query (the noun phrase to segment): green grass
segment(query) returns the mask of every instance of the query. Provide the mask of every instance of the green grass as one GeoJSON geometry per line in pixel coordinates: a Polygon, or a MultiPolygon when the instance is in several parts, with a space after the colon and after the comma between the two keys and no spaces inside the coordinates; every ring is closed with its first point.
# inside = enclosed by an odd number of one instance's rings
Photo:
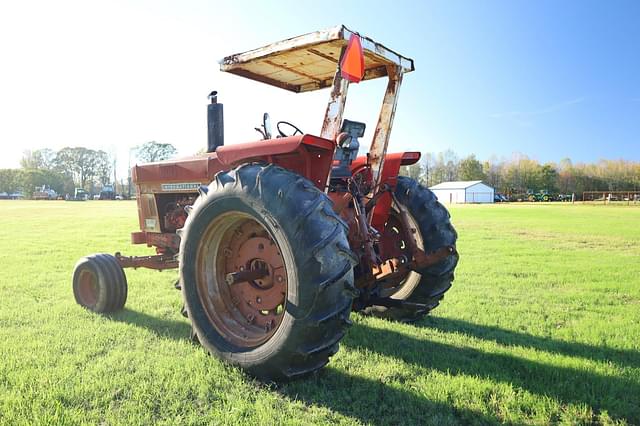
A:
{"type": "Polygon", "coordinates": [[[451,212],[460,236],[458,247],[462,255],[454,285],[441,306],[430,317],[413,326],[353,315],[354,324],[329,366],[312,378],[278,386],[260,384],[188,342],[189,323],[180,315],[180,293],[173,288],[176,271],[127,270],[130,292],[125,311],[109,316],[94,315],[75,304],[69,279],[77,258],[95,252],[151,253],[145,246],[130,246],[129,233],[137,228],[136,206],[131,202],[6,202],[0,204],[0,424],[294,424],[325,423],[368,424],[597,423],[640,423],[640,207],[549,205],[454,206],[451,212]]]}

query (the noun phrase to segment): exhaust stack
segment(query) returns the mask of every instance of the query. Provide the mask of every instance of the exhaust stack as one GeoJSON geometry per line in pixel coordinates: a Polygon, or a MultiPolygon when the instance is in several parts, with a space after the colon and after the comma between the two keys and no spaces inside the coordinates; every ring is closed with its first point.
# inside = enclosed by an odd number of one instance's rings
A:
{"type": "Polygon", "coordinates": [[[212,91],[209,95],[210,103],[207,109],[208,137],[207,152],[215,152],[216,148],[224,145],[224,127],[223,104],[217,103],[217,91],[212,91]]]}

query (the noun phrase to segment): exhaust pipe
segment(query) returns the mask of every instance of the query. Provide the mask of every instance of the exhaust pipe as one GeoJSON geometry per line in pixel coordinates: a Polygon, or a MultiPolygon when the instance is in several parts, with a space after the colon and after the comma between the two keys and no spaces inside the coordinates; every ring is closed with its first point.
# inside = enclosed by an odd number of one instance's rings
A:
{"type": "Polygon", "coordinates": [[[223,104],[217,103],[217,91],[212,91],[209,95],[210,103],[207,109],[208,137],[207,152],[215,152],[217,147],[224,145],[224,127],[223,108],[223,104]]]}

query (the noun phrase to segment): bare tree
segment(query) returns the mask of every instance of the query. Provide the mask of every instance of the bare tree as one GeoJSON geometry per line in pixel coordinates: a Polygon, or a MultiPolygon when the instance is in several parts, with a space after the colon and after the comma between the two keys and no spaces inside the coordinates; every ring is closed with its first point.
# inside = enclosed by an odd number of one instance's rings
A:
{"type": "Polygon", "coordinates": [[[53,168],[56,155],[54,150],[47,148],[30,151],[32,150],[26,150],[23,152],[23,156],[20,161],[20,164],[23,169],[37,169],[50,170],[53,168]]]}

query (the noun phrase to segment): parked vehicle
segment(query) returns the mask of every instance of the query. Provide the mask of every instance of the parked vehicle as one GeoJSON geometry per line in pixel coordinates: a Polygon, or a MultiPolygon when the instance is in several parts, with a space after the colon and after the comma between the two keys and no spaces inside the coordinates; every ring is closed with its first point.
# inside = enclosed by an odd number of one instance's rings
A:
{"type": "Polygon", "coordinates": [[[116,196],[113,185],[104,185],[100,193],[99,198],[101,200],[112,200],[116,199],[116,196]]]}
{"type": "Polygon", "coordinates": [[[55,200],[58,196],[56,192],[48,186],[44,185],[41,187],[36,187],[32,195],[32,199],[37,200],[55,200]]]}
{"type": "Polygon", "coordinates": [[[542,190],[538,192],[528,191],[527,193],[527,197],[528,201],[533,202],[548,202],[552,200],[551,196],[547,190],[542,190]]]}
{"type": "Polygon", "coordinates": [[[75,188],[74,190],[74,194],[72,195],[69,194],[64,198],[68,201],[86,201],[90,198],[90,194],[83,189],[81,188],[75,188]]]}

